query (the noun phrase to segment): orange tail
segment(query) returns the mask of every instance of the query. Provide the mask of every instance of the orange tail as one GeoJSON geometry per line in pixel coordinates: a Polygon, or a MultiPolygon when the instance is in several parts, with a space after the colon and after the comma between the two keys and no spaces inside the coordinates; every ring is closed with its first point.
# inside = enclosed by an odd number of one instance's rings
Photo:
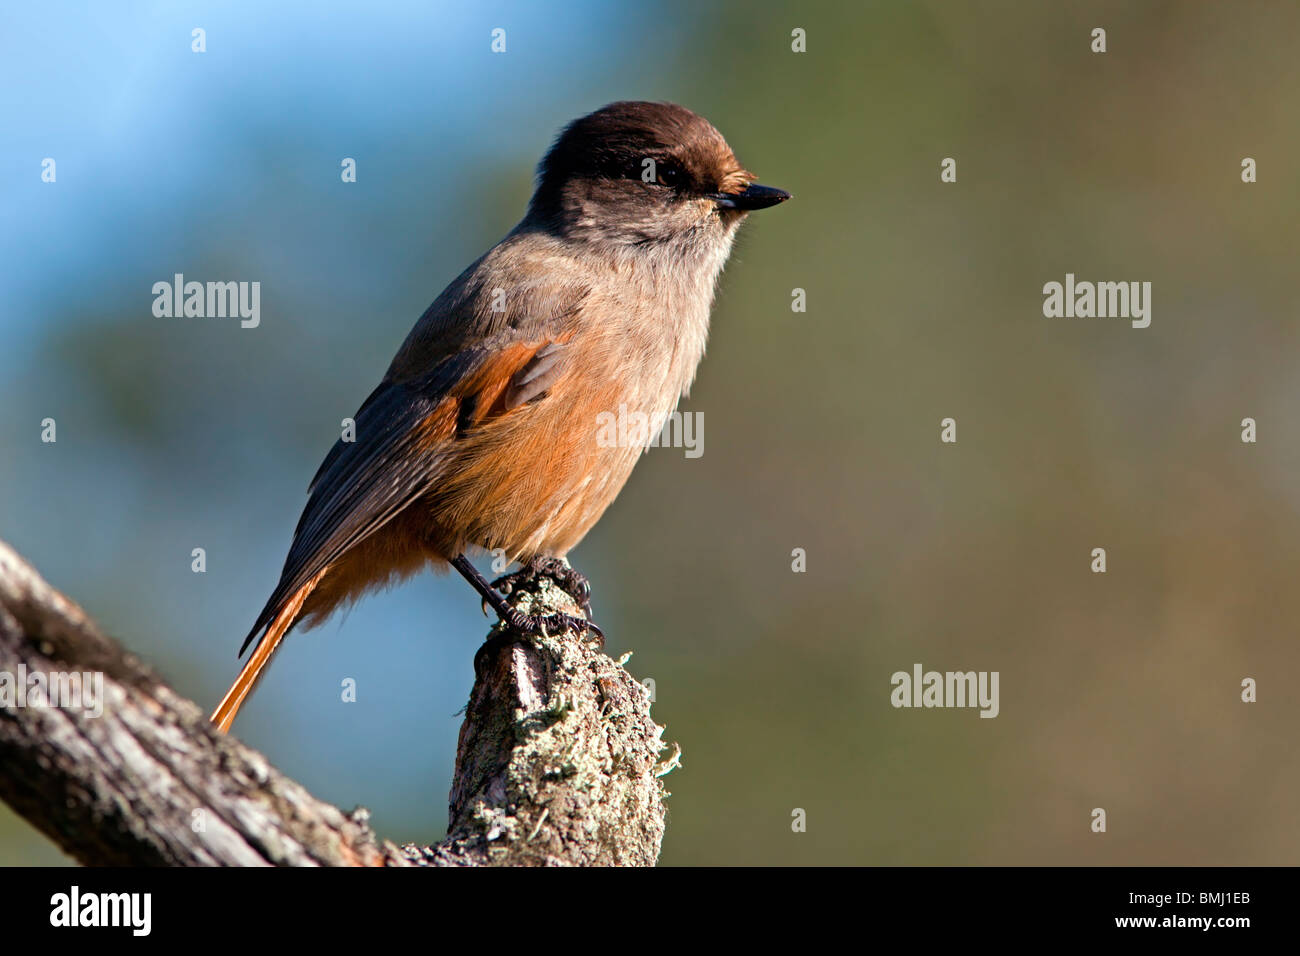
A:
{"type": "Polygon", "coordinates": [[[209,719],[222,734],[228,731],[241,705],[253,688],[284,636],[297,618],[305,601],[325,573],[322,571],[295,593],[272,620],[251,656],[209,719]]]}

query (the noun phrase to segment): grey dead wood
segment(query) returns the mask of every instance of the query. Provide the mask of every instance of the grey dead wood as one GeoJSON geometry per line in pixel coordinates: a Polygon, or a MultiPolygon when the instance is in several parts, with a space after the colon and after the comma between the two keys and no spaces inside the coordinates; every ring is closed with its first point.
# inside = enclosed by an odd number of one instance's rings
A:
{"type": "MultiPolygon", "coordinates": [[[[662,775],[677,765],[678,749],[666,754],[662,728],[651,719],[649,693],[619,664],[573,634],[537,638],[496,630],[476,663],[476,678],[460,733],[446,838],[433,846],[397,846],[375,836],[364,808],[347,813],[313,796],[236,738],[214,732],[202,708],[174,692],[146,665],[103,634],[78,606],[50,586],[10,548],[0,541],[0,675],[103,673],[103,714],[96,717],[78,709],[26,706],[0,695],[0,797],[76,860],[86,865],[301,866],[654,865],[666,826],[662,775]]],[[[569,596],[545,579],[527,583],[510,596],[526,613],[579,613],[569,596]]]]}

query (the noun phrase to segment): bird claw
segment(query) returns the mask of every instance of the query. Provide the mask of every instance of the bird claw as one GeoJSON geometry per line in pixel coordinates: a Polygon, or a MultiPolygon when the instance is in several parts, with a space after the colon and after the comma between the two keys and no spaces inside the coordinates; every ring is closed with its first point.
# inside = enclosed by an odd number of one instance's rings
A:
{"type": "Polygon", "coordinates": [[[590,582],[585,576],[571,567],[563,560],[551,557],[540,557],[526,562],[519,570],[501,576],[491,582],[490,586],[507,596],[518,586],[540,578],[547,578],[571,597],[589,619],[592,614],[590,582]]]}
{"type": "Polygon", "coordinates": [[[594,634],[600,646],[604,646],[605,637],[602,630],[588,619],[560,613],[555,613],[548,615],[529,615],[514,609],[505,622],[511,629],[527,634],[540,634],[544,637],[572,632],[579,636],[584,636],[589,632],[594,634]]]}

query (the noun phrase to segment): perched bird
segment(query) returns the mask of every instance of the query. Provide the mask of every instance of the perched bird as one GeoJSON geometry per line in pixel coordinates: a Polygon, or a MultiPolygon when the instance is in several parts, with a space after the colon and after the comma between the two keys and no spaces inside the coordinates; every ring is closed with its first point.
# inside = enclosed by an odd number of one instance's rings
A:
{"type": "Polygon", "coordinates": [[[617,102],[580,118],[564,128],[539,165],[536,188],[523,221],[444,290],[413,327],[380,383],[355,414],[355,441],[336,441],[314,478],[278,584],[239,651],[260,642],[210,719],[224,732],[287,632],[296,625],[315,626],[342,604],[424,568],[453,566],[510,627],[528,632],[597,629],[583,618],[525,616],[498,591],[514,576],[489,584],[465,557],[467,547],[497,550],[568,589],[589,614],[586,581],[561,560],[578,544],[622,488],[646,444],[624,447],[598,438],[600,413],[639,412],[657,433],[691,384],[704,351],[715,285],[745,214],[790,199],[785,191],[755,184],[716,129],[699,115],[673,104],[617,102]]]}

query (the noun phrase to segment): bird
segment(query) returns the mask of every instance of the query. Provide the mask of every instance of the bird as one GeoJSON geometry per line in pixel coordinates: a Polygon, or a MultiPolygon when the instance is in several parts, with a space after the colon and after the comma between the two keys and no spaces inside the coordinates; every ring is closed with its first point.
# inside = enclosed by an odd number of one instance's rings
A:
{"type": "Polygon", "coordinates": [[[314,476],[279,579],[239,651],[257,645],[209,720],[224,734],[289,630],[316,626],[338,608],[425,569],[458,571],[509,627],[527,633],[602,633],[590,620],[590,586],[566,559],[621,490],[647,443],[600,438],[599,417],[625,407],[660,428],[689,390],[703,356],[715,290],[739,226],[749,213],[791,199],[789,192],[757,183],[710,121],[673,103],[619,101],[575,119],[562,129],[538,165],[534,191],[521,222],[448,285],[416,322],[379,383],[354,414],[354,434],[336,441],[314,476]],[[524,614],[506,599],[509,589],[525,572],[550,576],[574,596],[585,616],[524,614]],[[514,574],[488,583],[465,555],[473,549],[491,551],[523,566],[514,574]]]}

